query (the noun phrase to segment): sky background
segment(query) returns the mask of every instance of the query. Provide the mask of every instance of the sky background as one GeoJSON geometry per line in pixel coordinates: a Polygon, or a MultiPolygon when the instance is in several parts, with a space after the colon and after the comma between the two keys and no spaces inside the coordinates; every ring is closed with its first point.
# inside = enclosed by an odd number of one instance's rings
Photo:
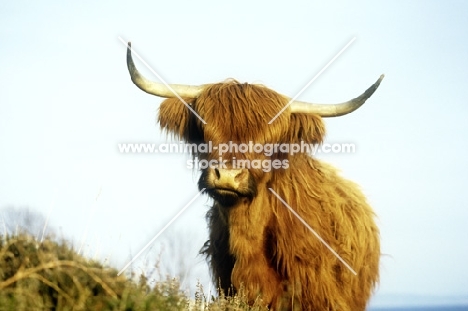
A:
{"type": "MultiPolygon", "coordinates": [[[[468,209],[465,196],[468,183],[468,86],[468,3],[464,1],[356,1],[349,3],[344,1],[232,2],[200,1],[99,1],[0,1],[0,208],[12,207],[25,208],[50,216],[49,228],[69,239],[87,255],[107,261],[119,269],[164,227],[197,193],[198,174],[186,168],[187,154],[119,154],[118,143],[159,143],[173,141],[159,130],[155,120],[161,99],[142,92],[130,81],[125,61],[126,48],[119,38],[132,42],[134,50],[168,83],[203,84],[234,78],[240,81],[262,83],[292,98],[355,36],[356,41],[300,96],[298,100],[331,103],[345,101],[360,94],[384,72],[385,77],[379,89],[362,108],[350,115],[326,120],[328,143],[354,143],[357,149],[354,154],[321,154],[320,158],[338,167],[346,177],[359,183],[378,216],[382,243],[381,278],[374,305],[396,303],[403,295],[411,300],[445,297],[451,301],[468,296],[468,209]]],[[[207,264],[196,254],[206,239],[205,215],[210,201],[204,195],[195,201],[132,267],[137,272],[152,266],[153,259],[163,250],[160,263],[169,271],[185,265],[186,285],[192,289],[198,277],[209,288],[207,264]]],[[[157,80],[138,60],[137,67],[149,78],[157,80]]]]}

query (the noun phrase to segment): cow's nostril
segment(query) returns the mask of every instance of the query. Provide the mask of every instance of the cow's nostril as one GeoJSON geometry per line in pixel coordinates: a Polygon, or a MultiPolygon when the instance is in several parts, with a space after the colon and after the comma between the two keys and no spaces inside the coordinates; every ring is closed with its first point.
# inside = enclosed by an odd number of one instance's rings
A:
{"type": "Polygon", "coordinates": [[[217,179],[220,179],[220,173],[218,168],[214,168],[214,169],[217,179]]]}

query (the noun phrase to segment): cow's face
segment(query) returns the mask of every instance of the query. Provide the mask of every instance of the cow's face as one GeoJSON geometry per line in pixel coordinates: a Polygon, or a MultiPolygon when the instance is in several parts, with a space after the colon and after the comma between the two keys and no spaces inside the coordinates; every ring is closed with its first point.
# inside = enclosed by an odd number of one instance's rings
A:
{"type": "MultiPolygon", "coordinates": [[[[195,86],[175,84],[168,85],[148,80],[138,72],[132,58],[130,42],[127,49],[127,65],[132,81],[141,89],[149,94],[169,98],[161,104],[159,115],[160,126],[166,131],[187,142],[196,144],[211,143],[213,147],[231,142],[235,144],[300,144],[302,141],[309,144],[321,143],[325,132],[321,117],[335,117],[356,111],[375,92],[384,76],[383,75],[361,95],[349,101],[338,104],[328,105],[302,102],[291,100],[291,105],[280,114],[276,115],[289,103],[290,99],[262,86],[243,84],[233,81],[218,84],[195,86]],[[191,105],[190,109],[175,97],[175,93],[181,96],[191,105]],[[198,114],[206,123],[201,122],[194,113],[198,114]]],[[[224,206],[232,206],[240,201],[251,200],[261,187],[265,187],[274,173],[286,169],[284,165],[279,169],[272,164],[273,170],[266,171],[262,165],[247,169],[240,168],[235,161],[242,160],[264,164],[264,160],[274,161],[288,160],[289,155],[276,152],[270,155],[257,152],[233,150],[220,154],[219,149],[209,153],[194,152],[193,156],[203,161],[218,161],[226,165],[212,165],[203,170],[199,184],[201,188],[205,188],[212,197],[224,206]]]]}
{"type": "Polygon", "coordinates": [[[193,112],[177,99],[167,99],[160,106],[159,121],[162,128],[191,144],[209,144],[213,147],[211,152],[195,152],[192,157],[211,165],[202,169],[199,185],[200,190],[204,188],[209,195],[221,205],[227,207],[233,206],[241,202],[249,202],[257,195],[259,186],[265,188],[273,173],[279,173],[288,168],[289,154],[280,152],[274,152],[274,144],[290,144],[304,142],[309,143],[321,143],[324,133],[324,127],[320,117],[312,114],[293,114],[287,109],[277,115],[288,103],[288,99],[263,86],[238,83],[234,81],[207,86],[197,99],[185,99],[195,113],[193,112]],[[206,123],[202,122],[195,114],[201,117],[206,123]],[[273,123],[268,124],[274,117],[273,123]]]}

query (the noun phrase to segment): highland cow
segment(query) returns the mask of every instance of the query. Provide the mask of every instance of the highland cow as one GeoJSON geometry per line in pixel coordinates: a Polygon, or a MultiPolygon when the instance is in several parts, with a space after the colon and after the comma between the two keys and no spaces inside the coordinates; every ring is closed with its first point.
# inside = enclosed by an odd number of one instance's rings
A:
{"type": "MultiPolygon", "coordinates": [[[[215,201],[207,214],[209,237],[201,252],[207,256],[214,282],[225,295],[233,295],[242,287],[250,304],[259,301],[273,310],[364,310],[379,277],[380,242],[378,229],[374,221],[374,213],[357,185],[341,177],[334,168],[316,159],[306,152],[291,153],[278,151],[269,154],[247,151],[232,150],[222,153],[215,149],[211,153],[193,152],[193,157],[199,160],[221,161],[223,165],[215,165],[202,169],[198,188],[204,191],[215,201]],[[258,166],[240,167],[234,164],[240,160],[244,163],[271,161],[276,164],[270,171],[258,166]],[[312,233],[311,227],[322,240],[312,233]],[[294,214],[285,204],[293,208],[294,214]]],[[[162,129],[191,144],[203,144],[210,141],[214,147],[225,143],[249,144],[319,144],[324,140],[325,128],[322,118],[344,115],[360,107],[376,90],[383,76],[360,96],[343,104],[329,105],[295,102],[288,106],[290,99],[264,86],[237,82],[233,80],[201,86],[167,85],[147,80],[137,70],[132,62],[130,42],[127,53],[127,64],[133,82],[146,93],[168,98],[160,105],[158,121],[162,129]]]]}

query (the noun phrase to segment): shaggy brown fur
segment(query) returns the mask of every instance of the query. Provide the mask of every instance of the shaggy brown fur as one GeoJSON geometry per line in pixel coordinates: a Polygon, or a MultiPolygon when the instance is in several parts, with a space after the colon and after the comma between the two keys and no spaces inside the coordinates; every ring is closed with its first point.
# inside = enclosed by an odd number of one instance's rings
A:
{"type": "MultiPolygon", "coordinates": [[[[252,302],[259,298],[274,310],[364,310],[374,287],[378,281],[380,252],[379,231],[374,221],[374,214],[357,185],[340,177],[335,169],[303,153],[293,155],[285,154],[275,154],[270,157],[263,154],[237,153],[223,154],[223,159],[277,159],[288,160],[289,168],[265,172],[260,169],[241,170],[236,179],[240,182],[231,188],[234,192],[219,191],[216,181],[221,171],[211,168],[203,170],[199,183],[215,200],[207,215],[210,235],[202,251],[208,257],[214,280],[226,294],[232,294],[242,285],[246,289],[248,298],[252,302]],[[273,188],[358,274],[352,274],[267,188],[273,188]],[[229,196],[230,200],[223,200],[224,196],[229,196]]],[[[288,102],[286,98],[263,86],[228,81],[224,83],[209,85],[197,99],[185,99],[207,123],[203,124],[177,99],[167,99],[160,106],[159,121],[162,128],[191,143],[213,142],[213,146],[231,141],[239,143],[251,141],[255,143],[321,143],[325,134],[324,124],[318,115],[293,114],[287,109],[271,125],[267,124],[288,102]]],[[[210,154],[193,154],[200,159],[218,159],[218,152],[210,154]]]]}

